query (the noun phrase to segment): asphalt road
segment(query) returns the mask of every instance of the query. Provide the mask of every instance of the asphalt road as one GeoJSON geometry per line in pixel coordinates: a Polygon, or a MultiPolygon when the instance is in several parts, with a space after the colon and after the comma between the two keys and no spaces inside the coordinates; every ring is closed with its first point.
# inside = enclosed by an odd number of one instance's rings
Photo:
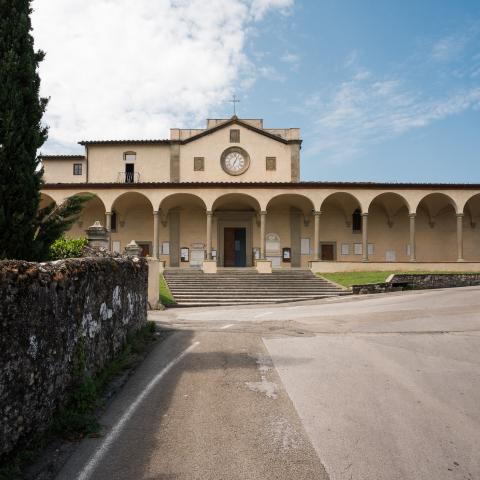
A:
{"type": "Polygon", "coordinates": [[[84,440],[57,479],[114,479],[332,479],[404,480],[480,479],[480,287],[334,299],[307,303],[256,307],[179,309],[150,313],[161,326],[178,330],[166,342],[156,348],[129,381],[102,418],[107,432],[105,438],[84,440]]]}

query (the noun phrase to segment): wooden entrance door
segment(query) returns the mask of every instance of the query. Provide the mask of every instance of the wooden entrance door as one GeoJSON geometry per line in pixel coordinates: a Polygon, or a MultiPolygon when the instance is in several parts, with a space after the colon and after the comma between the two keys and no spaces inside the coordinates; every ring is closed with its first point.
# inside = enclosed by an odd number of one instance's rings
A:
{"type": "Polygon", "coordinates": [[[332,244],[322,244],[321,247],[321,260],[330,261],[331,261],[335,260],[334,255],[334,245],[332,244]]]}
{"type": "Polygon", "coordinates": [[[224,228],[224,267],[246,267],[246,228],[229,228],[224,228]]]}

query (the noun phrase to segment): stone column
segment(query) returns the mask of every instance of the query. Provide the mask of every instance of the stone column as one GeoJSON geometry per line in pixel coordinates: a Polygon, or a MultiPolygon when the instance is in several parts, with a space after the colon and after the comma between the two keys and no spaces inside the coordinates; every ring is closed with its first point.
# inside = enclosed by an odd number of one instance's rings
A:
{"type": "Polygon", "coordinates": [[[107,245],[108,250],[112,251],[111,238],[111,224],[112,212],[106,212],[105,215],[106,224],[105,222],[106,227],[108,246],[107,245]]]}
{"type": "Polygon", "coordinates": [[[153,257],[158,259],[159,257],[159,212],[157,211],[153,211],[154,222],[153,241],[153,257]]]}
{"type": "Polygon", "coordinates": [[[264,260],[266,257],[266,218],[267,212],[265,211],[261,211],[260,214],[260,218],[261,222],[260,227],[260,235],[261,239],[260,248],[260,259],[264,260]]]}
{"type": "Polygon", "coordinates": [[[212,223],[213,213],[212,211],[208,211],[206,212],[207,218],[207,222],[206,229],[207,227],[206,236],[207,236],[206,243],[206,252],[207,260],[211,260],[212,242],[212,223]]]}
{"type": "Polygon", "coordinates": [[[105,213],[106,221],[106,230],[109,232],[111,232],[111,224],[112,212],[107,212],[105,213]]]}
{"type": "Polygon", "coordinates": [[[410,226],[410,261],[415,263],[416,259],[416,240],[415,236],[416,218],[416,213],[411,213],[413,214],[409,214],[410,226]]]}
{"type": "Polygon", "coordinates": [[[314,260],[316,261],[320,260],[320,248],[319,244],[320,240],[319,241],[320,235],[320,219],[321,211],[314,211],[314,246],[313,250],[314,256],[314,260]]]}
{"type": "Polygon", "coordinates": [[[463,256],[463,220],[464,214],[460,213],[456,215],[457,221],[457,260],[458,262],[462,262],[464,261],[463,256]]]}
{"type": "Polygon", "coordinates": [[[368,254],[368,213],[362,213],[362,251],[363,255],[362,260],[363,262],[367,262],[369,261],[368,254]]]}

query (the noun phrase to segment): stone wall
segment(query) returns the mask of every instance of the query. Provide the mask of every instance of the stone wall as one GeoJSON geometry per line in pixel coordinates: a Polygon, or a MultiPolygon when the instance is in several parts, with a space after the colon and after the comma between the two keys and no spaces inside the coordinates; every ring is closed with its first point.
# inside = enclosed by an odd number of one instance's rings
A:
{"type": "Polygon", "coordinates": [[[382,293],[393,291],[413,289],[424,289],[447,288],[469,286],[475,286],[480,285],[480,273],[437,273],[433,274],[394,274],[389,277],[386,282],[372,284],[358,285],[351,286],[354,294],[359,294],[382,293]]]}
{"type": "Polygon", "coordinates": [[[0,457],[10,452],[32,434],[47,429],[54,413],[66,398],[71,385],[74,365],[78,365],[81,356],[88,372],[95,374],[119,352],[129,334],[145,324],[147,320],[147,265],[144,259],[111,258],[82,258],[38,264],[19,261],[0,261],[0,457]]]}

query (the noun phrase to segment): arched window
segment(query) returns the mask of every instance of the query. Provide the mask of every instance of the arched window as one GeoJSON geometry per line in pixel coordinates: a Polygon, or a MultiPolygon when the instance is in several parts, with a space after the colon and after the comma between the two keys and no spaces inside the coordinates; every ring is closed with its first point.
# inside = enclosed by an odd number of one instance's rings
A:
{"type": "Polygon", "coordinates": [[[352,216],[352,230],[354,233],[358,233],[362,231],[362,221],[361,210],[357,208],[353,213],[352,216]]]}

